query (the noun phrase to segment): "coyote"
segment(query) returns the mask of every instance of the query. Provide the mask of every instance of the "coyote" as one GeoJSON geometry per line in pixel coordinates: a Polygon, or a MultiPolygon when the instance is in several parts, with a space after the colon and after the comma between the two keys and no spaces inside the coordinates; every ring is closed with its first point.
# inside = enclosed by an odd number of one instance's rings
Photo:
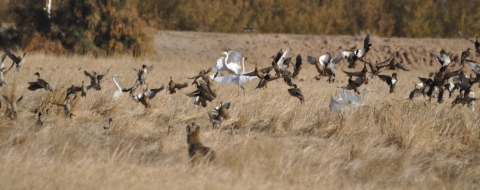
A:
{"type": "Polygon", "coordinates": [[[193,164],[203,159],[209,162],[210,162],[215,159],[215,152],[208,147],[203,146],[203,145],[200,141],[199,136],[200,130],[200,126],[196,125],[193,122],[191,125],[187,125],[186,128],[187,135],[188,153],[191,160],[193,164]]]}

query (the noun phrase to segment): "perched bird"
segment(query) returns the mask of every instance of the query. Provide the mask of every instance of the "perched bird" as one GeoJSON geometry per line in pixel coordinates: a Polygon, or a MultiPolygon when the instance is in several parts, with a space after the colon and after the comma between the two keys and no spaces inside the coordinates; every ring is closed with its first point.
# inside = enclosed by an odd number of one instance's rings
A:
{"type": "Polygon", "coordinates": [[[141,102],[145,107],[146,108],[151,108],[151,106],[149,102],[149,100],[153,98],[159,92],[165,88],[163,85],[162,87],[155,89],[151,89],[151,90],[147,87],[144,92],[137,95],[132,95],[133,91],[130,92],[131,95],[134,101],[139,102],[141,102]]]}
{"type": "Polygon", "coordinates": [[[384,81],[389,85],[390,89],[390,93],[394,93],[395,85],[397,81],[397,73],[392,73],[392,75],[391,76],[385,75],[378,75],[379,78],[384,81]]]}
{"type": "Polygon", "coordinates": [[[180,84],[182,83],[175,83],[172,78],[172,76],[170,76],[170,79],[168,89],[170,93],[171,94],[176,93],[176,90],[174,89],[179,89],[179,90],[188,86],[188,84],[186,83],[180,84]]]}
{"type": "Polygon", "coordinates": [[[16,65],[15,70],[15,72],[19,72],[20,67],[22,66],[25,61],[25,56],[26,58],[27,53],[25,53],[24,52],[23,57],[17,56],[11,53],[10,51],[6,50],[5,51],[6,55],[13,61],[13,63],[11,67],[13,67],[14,63],[16,65]]]}
{"type": "Polygon", "coordinates": [[[101,88],[100,83],[104,76],[108,74],[108,73],[111,68],[111,66],[107,71],[101,74],[97,74],[97,72],[93,70],[91,75],[89,72],[85,71],[84,72],[85,75],[90,78],[91,82],[89,86],[87,86],[87,89],[95,88],[97,90],[101,90],[101,88]]]}
{"type": "Polygon", "coordinates": [[[38,76],[37,81],[33,82],[29,82],[28,81],[29,85],[28,89],[32,91],[34,91],[38,89],[44,89],[53,92],[52,88],[51,87],[45,80],[40,78],[40,76],[39,72],[35,72],[37,73],[33,74],[38,76]]]}
{"type": "Polygon", "coordinates": [[[137,80],[139,84],[140,85],[144,85],[145,83],[147,73],[151,72],[153,68],[153,65],[148,67],[149,66],[147,66],[143,64],[141,69],[134,69],[137,73],[137,80]]]}
{"type": "Polygon", "coordinates": [[[297,86],[296,84],[292,85],[295,87],[293,88],[288,89],[288,91],[292,97],[293,96],[299,98],[301,104],[305,103],[304,102],[304,97],[301,91],[297,86]]]}
{"type": "Polygon", "coordinates": [[[298,54],[296,58],[296,62],[294,66],[293,79],[297,79],[299,74],[302,69],[302,58],[300,54],[298,54]]]}
{"type": "Polygon", "coordinates": [[[465,36],[462,32],[459,31],[459,34],[465,39],[473,43],[475,47],[475,51],[477,55],[480,55],[480,41],[479,43],[478,38],[477,36],[475,41],[474,41],[465,36]]]}

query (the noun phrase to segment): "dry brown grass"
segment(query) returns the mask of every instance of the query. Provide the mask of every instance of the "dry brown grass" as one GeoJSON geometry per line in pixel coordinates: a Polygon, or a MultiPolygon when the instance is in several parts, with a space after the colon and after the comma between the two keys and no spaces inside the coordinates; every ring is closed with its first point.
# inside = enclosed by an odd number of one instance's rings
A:
{"type": "MultiPolygon", "coordinates": [[[[217,84],[219,97],[205,108],[195,107],[191,99],[182,94],[195,90],[191,86],[172,95],[162,92],[151,101],[153,109],[146,111],[142,105],[133,101],[125,94],[117,100],[108,99],[115,89],[110,76],[118,74],[117,81],[123,86],[132,86],[135,74],[132,68],[139,68],[141,64],[154,65],[154,71],[146,78],[151,89],[167,83],[171,74],[177,82],[186,82],[186,77],[192,76],[213,64],[223,47],[242,51],[249,60],[246,67],[253,70],[253,60],[269,66],[269,57],[282,48],[291,47],[291,55],[317,55],[351,47],[355,37],[339,36],[261,35],[236,35],[178,32],[161,32],[156,35],[157,58],[150,60],[137,60],[126,57],[95,59],[91,57],[58,57],[40,54],[31,54],[19,73],[7,73],[7,86],[0,89],[1,94],[10,94],[15,79],[17,95],[25,95],[20,104],[18,118],[11,121],[4,113],[5,106],[0,109],[0,182],[2,189],[144,189],[148,188],[173,189],[314,189],[322,188],[335,189],[433,189],[476,189],[480,180],[480,161],[478,157],[480,146],[479,116],[466,107],[450,107],[451,98],[441,104],[421,100],[405,101],[418,76],[425,76],[438,66],[430,67],[429,51],[437,52],[442,48],[458,54],[471,45],[464,40],[398,39],[373,38],[374,49],[368,57],[373,60],[386,58],[388,49],[406,52],[412,63],[406,65],[414,71],[399,73],[396,94],[388,94],[388,86],[377,79],[367,87],[372,91],[360,109],[331,114],[328,110],[329,98],[340,90],[334,86],[346,84],[346,77],[339,72],[336,84],[327,84],[326,79],[315,81],[316,69],[306,63],[300,77],[304,82],[297,82],[306,99],[303,105],[287,93],[288,87],[281,81],[271,82],[266,90],[254,90],[257,81],[245,84],[246,96],[238,96],[238,86],[217,84]],[[75,116],[71,119],[66,118],[61,107],[49,106],[49,102],[62,102],[66,88],[73,84],[89,83],[82,70],[104,71],[111,66],[111,71],[103,82],[101,91],[89,90],[86,98],[77,97],[78,101],[72,111],[75,116]],[[215,163],[190,167],[187,152],[185,124],[193,121],[202,127],[201,139],[204,145],[213,149],[217,155],[215,163]],[[220,101],[232,101],[230,111],[231,118],[223,123],[235,126],[235,134],[231,135],[229,125],[217,130],[212,129],[206,113],[220,101]],[[34,71],[39,71],[54,89],[54,94],[44,90],[33,92],[27,91],[27,81],[35,81],[34,71]],[[32,110],[39,108],[50,111],[43,117],[44,125],[37,133],[34,129],[36,118],[32,110]],[[113,118],[113,126],[108,130],[104,130],[109,118],[113,118]],[[167,136],[168,126],[173,127],[167,136]]],[[[358,47],[363,42],[355,41],[358,47]]]]}

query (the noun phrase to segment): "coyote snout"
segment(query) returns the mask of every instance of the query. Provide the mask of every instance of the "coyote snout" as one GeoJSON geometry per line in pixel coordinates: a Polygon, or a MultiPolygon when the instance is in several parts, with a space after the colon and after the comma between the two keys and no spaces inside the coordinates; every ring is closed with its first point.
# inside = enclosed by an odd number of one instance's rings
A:
{"type": "Polygon", "coordinates": [[[187,135],[188,153],[193,165],[196,162],[203,160],[210,162],[215,159],[215,154],[213,150],[212,150],[208,147],[203,146],[203,145],[200,141],[199,136],[200,130],[200,126],[196,125],[193,122],[191,125],[187,125],[186,128],[187,135]]]}

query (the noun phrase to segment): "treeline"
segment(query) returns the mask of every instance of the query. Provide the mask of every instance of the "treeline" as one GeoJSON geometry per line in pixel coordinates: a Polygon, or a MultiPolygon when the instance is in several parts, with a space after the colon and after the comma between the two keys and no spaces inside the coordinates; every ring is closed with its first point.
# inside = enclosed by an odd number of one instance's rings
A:
{"type": "Polygon", "coordinates": [[[32,51],[39,50],[62,54],[67,53],[90,54],[99,56],[128,53],[136,56],[153,51],[151,36],[146,32],[147,24],[139,16],[137,9],[138,0],[52,0],[52,7],[50,15],[45,9],[45,1],[33,0],[16,0],[7,2],[10,21],[16,24],[13,27],[3,28],[0,34],[0,45],[4,48],[10,48],[19,47],[27,51],[32,51]]]}
{"type": "Polygon", "coordinates": [[[374,33],[378,35],[388,37],[392,36],[403,37],[457,37],[459,29],[468,34],[478,33],[480,29],[480,1],[464,0],[335,0],[209,0],[178,0],[174,1],[166,0],[144,0],[139,5],[141,16],[151,25],[159,29],[203,31],[210,32],[239,32],[241,27],[247,24],[258,29],[262,33],[330,34],[354,34],[362,31],[374,33]]]}
{"type": "Polygon", "coordinates": [[[248,24],[257,29],[257,33],[333,34],[344,34],[349,35],[368,32],[383,37],[458,37],[459,30],[470,36],[480,35],[480,1],[464,0],[306,0],[157,0],[52,0],[52,11],[49,19],[41,0],[0,0],[0,21],[15,23],[15,27],[0,30],[0,46],[6,47],[17,46],[26,49],[50,49],[55,52],[93,53],[97,55],[106,55],[125,52],[139,55],[143,52],[152,51],[151,36],[145,31],[147,27],[163,30],[172,30],[233,33],[242,32],[241,28],[248,24]]]}

